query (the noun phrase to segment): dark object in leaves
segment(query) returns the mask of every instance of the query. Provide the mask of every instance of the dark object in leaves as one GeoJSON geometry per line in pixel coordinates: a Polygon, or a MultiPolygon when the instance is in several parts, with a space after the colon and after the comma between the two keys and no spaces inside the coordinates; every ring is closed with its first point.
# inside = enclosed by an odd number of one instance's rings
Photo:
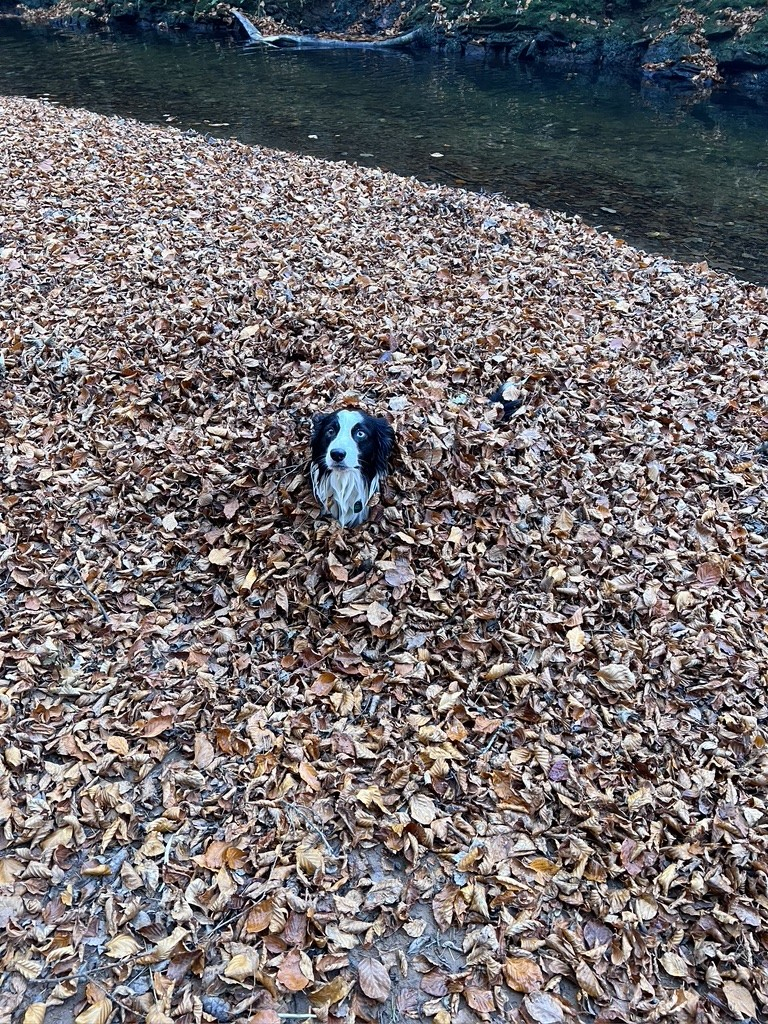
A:
{"type": "Polygon", "coordinates": [[[504,394],[508,387],[507,383],[502,385],[488,397],[488,402],[502,405],[502,416],[500,422],[504,423],[509,421],[512,416],[524,403],[524,399],[520,397],[510,400],[505,398],[504,394]]]}

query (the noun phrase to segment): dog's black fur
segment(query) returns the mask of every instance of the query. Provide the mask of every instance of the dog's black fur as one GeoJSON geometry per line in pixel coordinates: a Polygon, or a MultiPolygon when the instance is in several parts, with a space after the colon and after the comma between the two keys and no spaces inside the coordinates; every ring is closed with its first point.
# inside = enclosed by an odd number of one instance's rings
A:
{"type": "Polygon", "coordinates": [[[325,509],[336,517],[342,526],[357,525],[367,519],[371,497],[378,492],[381,481],[386,476],[395,444],[395,432],[386,419],[371,416],[359,409],[348,408],[314,417],[311,444],[312,453],[311,472],[314,493],[325,509]]]}

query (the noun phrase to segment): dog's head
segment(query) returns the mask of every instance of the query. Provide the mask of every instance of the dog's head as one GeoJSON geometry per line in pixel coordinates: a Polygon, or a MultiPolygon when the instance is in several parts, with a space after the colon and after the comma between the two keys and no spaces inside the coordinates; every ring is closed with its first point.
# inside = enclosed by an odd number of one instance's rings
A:
{"type": "Polygon", "coordinates": [[[369,480],[376,475],[382,476],[386,474],[395,439],[394,431],[385,419],[371,416],[358,409],[349,408],[316,417],[313,424],[312,445],[312,458],[314,463],[328,470],[360,469],[369,480]]]}
{"type": "Polygon", "coordinates": [[[395,442],[395,432],[385,419],[371,416],[359,409],[347,408],[315,417],[311,441],[312,457],[312,482],[315,495],[324,507],[338,518],[341,525],[356,525],[367,518],[369,504],[387,470],[395,442]]]}

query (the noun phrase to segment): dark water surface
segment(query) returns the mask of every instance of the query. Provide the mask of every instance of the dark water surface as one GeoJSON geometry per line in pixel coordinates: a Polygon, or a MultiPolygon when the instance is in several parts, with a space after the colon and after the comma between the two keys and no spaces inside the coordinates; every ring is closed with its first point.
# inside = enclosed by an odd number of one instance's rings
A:
{"type": "Polygon", "coordinates": [[[0,20],[0,94],[46,97],[62,104],[238,138],[244,142],[359,163],[478,190],[500,192],[511,199],[578,214],[641,247],[690,262],[701,260],[750,280],[768,283],[768,102],[732,94],[714,95],[711,100],[636,85],[622,77],[553,71],[490,60],[476,62],[434,55],[368,51],[271,51],[242,45],[239,40],[171,34],[80,34],[0,20]]]}

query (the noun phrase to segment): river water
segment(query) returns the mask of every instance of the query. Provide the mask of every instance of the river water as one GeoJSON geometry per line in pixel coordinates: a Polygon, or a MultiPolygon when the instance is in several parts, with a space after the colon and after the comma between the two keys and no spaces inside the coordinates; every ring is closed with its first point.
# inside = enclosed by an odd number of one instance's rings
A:
{"type": "Polygon", "coordinates": [[[24,25],[0,19],[0,94],[43,97],[67,105],[239,139],[246,142],[373,166],[472,189],[502,193],[510,199],[576,214],[639,247],[690,262],[702,260],[749,280],[768,283],[768,101],[729,93],[713,94],[712,99],[645,86],[619,76],[554,71],[496,59],[476,60],[386,51],[269,51],[231,38],[165,33],[79,33],[24,25]]]}

